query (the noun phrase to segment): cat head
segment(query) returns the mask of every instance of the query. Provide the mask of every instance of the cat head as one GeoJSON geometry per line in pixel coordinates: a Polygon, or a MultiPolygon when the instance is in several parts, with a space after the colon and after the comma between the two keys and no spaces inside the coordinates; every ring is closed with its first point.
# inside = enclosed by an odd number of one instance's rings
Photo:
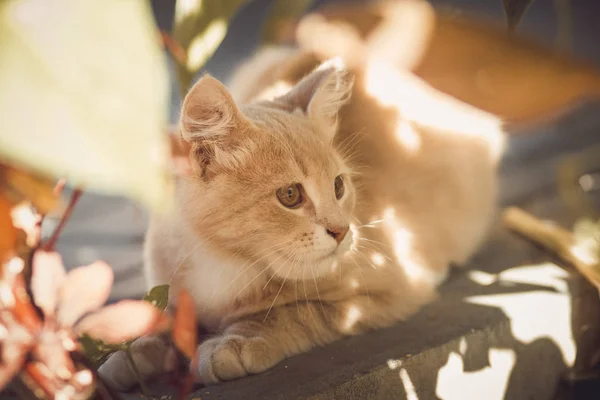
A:
{"type": "Polygon", "coordinates": [[[329,62],[316,69],[285,94],[271,101],[260,102],[238,107],[225,87],[213,77],[205,76],[196,83],[184,100],[181,118],[181,147],[189,157],[189,172],[178,179],[178,199],[183,217],[189,220],[198,237],[227,257],[236,257],[266,271],[265,275],[274,275],[289,279],[311,279],[329,274],[352,243],[352,234],[349,229],[355,201],[355,190],[351,177],[352,171],[335,149],[333,140],[337,130],[339,110],[348,99],[351,91],[353,77],[335,63],[329,62]]]}

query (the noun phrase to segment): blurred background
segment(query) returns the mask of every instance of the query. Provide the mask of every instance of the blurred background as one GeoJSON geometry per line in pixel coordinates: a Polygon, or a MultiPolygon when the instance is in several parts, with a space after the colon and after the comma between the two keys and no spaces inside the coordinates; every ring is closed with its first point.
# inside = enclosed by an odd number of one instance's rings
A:
{"type": "MultiPolygon", "coordinates": [[[[142,207],[124,198],[84,193],[59,241],[58,250],[62,253],[67,267],[81,266],[102,258],[114,267],[115,279],[111,300],[129,297],[140,298],[147,290],[142,273],[142,249],[147,220],[147,215],[142,207]]],[[[550,124],[536,127],[535,132],[511,138],[508,151],[503,161],[501,180],[501,205],[524,204],[530,199],[544,199],[549,203],[558,203],[556,194],[557,168],[566,155],[574,154],[600,143],[600,120],[599,103],[585,105],[550,124]]],[[[579,57],[600,67],[600,0],[535,0],[519,25],[517,31],[549,45],[570,49],[579,57]],[[567,29],[570,33],[566,39],[564,35],[565,20],[561,18],[561,12],[569,14],[567,29]],[[570,5],[565,11],[565,3],[570,5]]],[[[251,55],[259,42],[263,22],[273,2],[269,0],[253,0],[247,2],[230,22],[227,36],[214,55],[199,74],[207,72],[226,82],[240,61],[251,55]]],[[[434,6],[460,13],[479,15],[505,26],[505,17],[501,0],[430,0],[434,6]]],[[[152,0],[154,15],[160,30],[171,32],[176,0],[152,0]]],[[[181,103],[174,63],[169,61],[171,85],[170,121],[176,123],[181,103]]],[[[316,0],[309,10],[333,3],[349,3],[357,0],[316,0]]],[[[55,221],[47,220],[43,231],[51,232],[55,221]]],[[[551,218],[561,221],[571,221],[557,212],[551,218]]],[[[501,248],[500,253],[501,257],[506,248],[501,248]]],[[[67,190],[65,196],[71,195],[67,190]]]]}
{"type": "MultiPolygon", "coordinates": [[[[67,268],[91,262],[99,258],[107,261],[115,268],[116,280],[111,298],[138,297],[146,291],[142,273],[141,251],[147,218],[142,208],[123,198],[85,193],[59,242],[59,249],[64,256],[67,268]]],[[[504,162],[502,200],[505,205],[555,185],[554,167],[563,154],[587,147],[600,141],[600,114],[595,106],[586,106],[548,126],[541,127],[542,135],[527,135],[514,138],[504,162]]],[[[571,43],[560,43],[558,11],[564,0],[536,0],[529,8],[517,30],[552,46],[569,46],[579,56],[600,66],[600,0],[571,0],[571,43]]],[[[240,61],[252,54],[259,41],[262,23],[272,4],[272,0],[253,0],[244,5],[230,23],[229,32],[219,48],[200,73],[208,72],[219,79],[226,81],[240,61]]],[[[481,15],[501,25],[506,24],[501,0],[433,0],[431,4],[457,12],[481,15]]],[[[161,30],[171,31],[175,4],[175,0],[153,0],[152,4],[156,22],[161,30]]],[[[169,66],[172,87],[170,117],[172,123],[177,121],[181,101],[173,64],[171,60],[169,66]]],[[[309,10],[333,3],[349,3],[357,0],[317,0],[309,10]]],[[[51,220],[44,227],[46,232],[53,230],[51,220]]]]}

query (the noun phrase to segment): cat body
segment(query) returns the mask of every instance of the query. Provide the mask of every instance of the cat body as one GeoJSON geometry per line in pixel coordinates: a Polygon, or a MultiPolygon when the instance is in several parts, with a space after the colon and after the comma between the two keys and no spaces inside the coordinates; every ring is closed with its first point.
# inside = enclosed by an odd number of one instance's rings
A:
{"type": "Polygon", "coordinates": [[[464,264],[484,239],[494,215],[497,187],[497,168],[504,144],[500,120],[432,91],[414,77],[388,65],[373,62],[349,73],[334,60],[320,65],[312,55],[290,48],[265,48],[239,68],[230,85],[231,95],[221,83],[208,76],[200,79],[184,100],[181,122],[182,144],[189,156],[191,173],[177,177],[176,204],[169,214],[152,217],[145,248],[145,264],[149,287],[169,283],[173,302],[183,287],[194,297],[198,321],[209,337],[198,347],[198,381],[208,384],[262,372],[285,358],[338,339],[402,321],[436,297],[436,287],[445,279],[450,263],[464,264]]]}

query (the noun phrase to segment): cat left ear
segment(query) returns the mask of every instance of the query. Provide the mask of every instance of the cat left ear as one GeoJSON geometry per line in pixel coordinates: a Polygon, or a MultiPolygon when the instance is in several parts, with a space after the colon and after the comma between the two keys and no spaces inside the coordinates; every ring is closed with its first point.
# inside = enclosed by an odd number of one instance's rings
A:
{"type": "Polygon", "coordinates": [[[333,59],[325,62],[304,78],[285,95],[277,100],[287,102],[292,109],[300,108],[304,112],[323,130],[333,136],[337,130],[338,120],[338,113],[343,105],[347,103],[350,98],[353,84],[353,76],[345,67],[340,59],[333,59]]]}

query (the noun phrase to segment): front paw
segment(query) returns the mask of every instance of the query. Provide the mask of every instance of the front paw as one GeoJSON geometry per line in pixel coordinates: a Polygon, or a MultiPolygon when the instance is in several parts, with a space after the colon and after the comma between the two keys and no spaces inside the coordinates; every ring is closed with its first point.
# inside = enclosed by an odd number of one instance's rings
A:
{"type": "Polygon", "coordinates": [[[260,336],[246,337],[239,335],[226,334],[205,341],[197,348],[198,366],[196,380],[205,385],[216,383],[222,381],[237,379],[247,375],[260,373],[270,368],[283,359],[283,354],[273,345],[269,344],[267,340],[260,336]]]}

